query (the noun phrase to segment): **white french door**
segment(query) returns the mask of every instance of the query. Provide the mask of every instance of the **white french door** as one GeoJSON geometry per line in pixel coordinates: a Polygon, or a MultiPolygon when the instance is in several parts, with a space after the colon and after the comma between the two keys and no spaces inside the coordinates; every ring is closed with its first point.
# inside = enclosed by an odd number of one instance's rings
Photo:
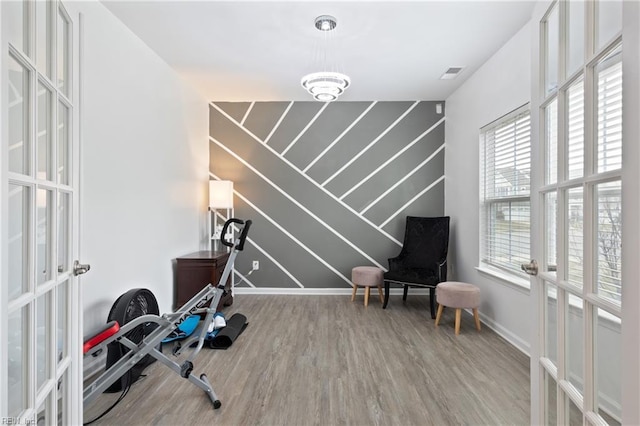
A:
{"type": "Polygon", "coordinates": [[[539,37],[539,67],[533,93],[538,142],[533,161],[537,172],[532,193],[534,220],[532,248],[539,265],[538,275],[532,278],[532,290],[536,303],[538,340],[532,343],[532,424],[619,424],[622,417],[621,319],[622,315],[622,103],[622,0],[594,1],[558,1],[550,2],[535,30],[539,37]]]}
{"type": "Polygon", "coordinates": [[[74,261],[78,254],[78,201],[79,167],[78,109],[77,60],[77,27],[63,4],[55,0],[41,1],[24,0],[1,3],[2,31],[2,167],[2,251],[2,286],[0,316],[2,324],[2,374],[0,392],[1,418],[14,424],[81,424],[81,364],[78,278],[74,274],[74,261]]]}

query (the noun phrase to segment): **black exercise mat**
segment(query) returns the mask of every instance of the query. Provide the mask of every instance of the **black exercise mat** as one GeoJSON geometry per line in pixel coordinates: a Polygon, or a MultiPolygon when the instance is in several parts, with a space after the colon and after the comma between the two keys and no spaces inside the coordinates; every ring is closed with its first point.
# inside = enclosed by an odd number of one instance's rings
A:
{"type": "Polygon", "coordinates": [[[248,324],[246,321],[248,319],[243,315],[235,312],[226,322],[226,326],[220,330],[218,334],[213,339],[208,341],[209,347],[213,349],[226,349],[231,346],[237,337],[244,331],[248,324]]]}

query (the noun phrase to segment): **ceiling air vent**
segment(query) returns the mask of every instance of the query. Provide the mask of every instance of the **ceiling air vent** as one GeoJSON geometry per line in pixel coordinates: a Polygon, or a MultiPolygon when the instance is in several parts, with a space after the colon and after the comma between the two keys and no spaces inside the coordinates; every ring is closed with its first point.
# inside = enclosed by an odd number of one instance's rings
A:
{"type": "Polygon", "coordinates": [[[457,77],[459,73],[463,70],[463,67],[449,67],[445,72],[445,73],[439,78],[444,80],[449,79],[453,79],[457,77]]]}

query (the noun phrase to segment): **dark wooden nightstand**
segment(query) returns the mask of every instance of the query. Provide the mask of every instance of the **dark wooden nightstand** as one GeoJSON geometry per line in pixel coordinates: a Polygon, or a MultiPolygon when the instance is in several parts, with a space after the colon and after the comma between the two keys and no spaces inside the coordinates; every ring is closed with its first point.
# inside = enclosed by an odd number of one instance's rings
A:
{"type": "MultiPolygon", "coordinates": [[[[174,309],[178,308],[188,301],[192,297],[209,283],[213,284],[214,286],[218,284],[229,257],[229,253],[225,251],[199,251],[176,258],[176,281],[174,287],[174,309]]],[[[233,302],[233,297],[231,291],[231,275],[227,281],[225,291],[216,310],[220,310],[225,306],[230,306],[233,302]]]]}

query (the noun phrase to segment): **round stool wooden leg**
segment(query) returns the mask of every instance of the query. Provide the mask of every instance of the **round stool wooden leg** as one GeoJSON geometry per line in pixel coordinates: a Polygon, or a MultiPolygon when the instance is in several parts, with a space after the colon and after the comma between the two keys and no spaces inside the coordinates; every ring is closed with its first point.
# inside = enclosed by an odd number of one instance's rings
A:
{"type": "Polygon", "coordinates": [[[435,321],[435,326],[438,326],[439,324],[444,307],[444,305],[440,304],[439,304],[435,321]]]}
{"type": "Polygon", "coordinates": [[[353,289],[352,294],[351,301],[352,303],[355,299],[356,294],[357,290],[357,286],[358,287],[354,282],[353,287],[353,289]]]}
{"type": "Polygon", "coordinates": [[[364,303],[365,307],[369,305],[368,304],[370,293],[370,287],[368,286],[366,287],[365,288],[365,296],[364,303]]]}
{"type": "Polygon", "coordinates": [[[460,330],[461,314],[461,308],[456,308],[455,315],[455,335],[458,335],[460,330]]]}
{"type": "Polygon", "coordinates": [[[382,286],[380,284],[378,287],[378,291],[380,302],[382,303],[384,302],[382,286]]]}
{"type": "Polygon", "coordinates": [[[481,330],[481,326],[478,313],[478,309],[477,308],[473,308],[473,313],[477,330],[479,331],[481,330]]]}

